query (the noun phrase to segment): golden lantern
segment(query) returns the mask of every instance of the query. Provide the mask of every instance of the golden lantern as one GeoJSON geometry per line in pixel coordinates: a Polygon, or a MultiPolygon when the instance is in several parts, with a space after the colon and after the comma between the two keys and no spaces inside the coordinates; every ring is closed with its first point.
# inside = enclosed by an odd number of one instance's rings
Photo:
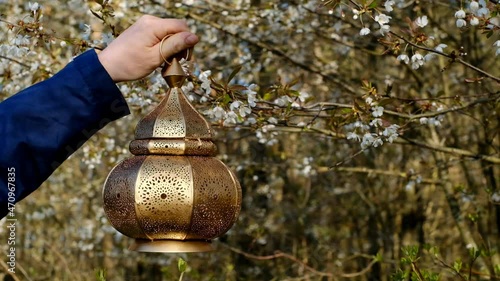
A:
{"type": "MultiPolygon", "coordinates": [[[[187,76],[179,63],[179,55],[167,61],[161,73],[169,87],[165,97],[157,107],[140,121],[136,127],[135,138],[130,144],[129,149],[134,156],[123,161],[113,168],[106,180],[103,193],[104,209],[109,221],[118,231],[127,236],[135,238],[135,242],[130,248],[137,251],[150,252],[199,252],[213,250],[211,240],[226,233],[237,219],[241,206],[241,188],[235,176],[227,166],[214,157],[216,149],[209,124],[191,105],[181,90],[181,86],[187,76]]],[[[189,59],[189,49],[185,58],[189,59]]]]}

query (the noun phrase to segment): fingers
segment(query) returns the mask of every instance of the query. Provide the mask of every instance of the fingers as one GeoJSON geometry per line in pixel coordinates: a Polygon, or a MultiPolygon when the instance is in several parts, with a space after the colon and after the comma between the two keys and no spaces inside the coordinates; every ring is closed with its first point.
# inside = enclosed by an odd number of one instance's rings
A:
{"type": "MultiPolygon", "coordinates": [[[[197,36],[189,32],[182,32],[175,34],[170,37],[164,41],[161,52],[166,59],[186,49],[193,47],[200,40],[197,36]]],[[[158,43],[157,47],[159,51],[160,45],[158,43]]],[[[158,53],[160,57],[162,56],[158,53]]]]}
{"type": "Polygon", "coordinates": [[[143,30],[147,30],[149,29],[152,33],[159,41],[169,34],[173,34],[181,32],[185,32],[189,31],[187,24],[184,20],[172,19],[164,19],[148,15],[143,15],[136,23],[145,29],[143,30]]]}

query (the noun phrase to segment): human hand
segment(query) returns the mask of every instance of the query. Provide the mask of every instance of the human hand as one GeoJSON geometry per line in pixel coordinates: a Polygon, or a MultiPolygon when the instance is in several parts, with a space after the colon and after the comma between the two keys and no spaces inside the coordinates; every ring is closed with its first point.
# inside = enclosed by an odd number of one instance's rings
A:
{"type": "Polygon", "coordinates": [[[166,35],[174,34],[164,41],[162,48],[162,54],[167,58],[181,51],[194,46],[199,40],[197,36],[189,32],[188,26],[185,21],[176,19],[163,19],[148,15],[144,15],[135,23],[127,29],[113,41],[102,51],[98,55],[99,60],[114,81],[117,82],[135,80],[142,78],[148,75],[164,62],[160,54],[160,42],[166,35]]]}

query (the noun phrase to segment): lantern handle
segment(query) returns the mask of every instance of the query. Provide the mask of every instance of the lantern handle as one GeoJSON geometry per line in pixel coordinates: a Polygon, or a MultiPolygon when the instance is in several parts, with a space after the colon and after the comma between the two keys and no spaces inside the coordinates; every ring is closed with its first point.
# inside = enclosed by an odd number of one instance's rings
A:
{"type": "Polygon", "coordinates": [[[181,59],[186,59],[184,60],[189,61],[191,57],[193,47],[192,47],[180,52],[169,58],[166,58],[163,53],[163,47],[164,41],[173,35],[174,34],[168,34],[161,40],[159,49],[160,55],[164,62],[169,66],[171,65],[171,62],[170,62],[173,58],[177,58],[180,62],[181,59]],[[182,56],[184,53],[185,51],[186,53],[186,54],[184,58],[182,56]],[[181,57],[179,58],[180,55],[181,57]]]}

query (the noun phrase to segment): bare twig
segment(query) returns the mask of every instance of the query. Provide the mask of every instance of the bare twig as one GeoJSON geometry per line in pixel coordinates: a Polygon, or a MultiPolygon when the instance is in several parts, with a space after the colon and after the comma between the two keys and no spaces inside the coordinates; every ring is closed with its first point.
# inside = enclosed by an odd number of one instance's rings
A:
{"type": "Polygon", "coordinates": [[[350,273],[346,273],[334,274],[332,273],[319,271],[310,266],[294,256],[280,251],[275,251],[275,254],[271,255],[261,256],[248,253],[236,248],[223,244],[227,248],[234,252],[242,255],[248,258],[258,260],[271,260],[279,258],[285,258],[290,260],[301,265],[308,271],[316,275],[332,277],[337,277],[352,278],[360,276],[365,274],[370,271],[373,265],[377,263],[377,259],[373,259],[365,268],[358,272],[350,273]]]}
{"type": "Polygon", "coordinates": [[[0,58],[8,60],[16,63],[26,68],[30,68],[30,66],[17,60],[1,55],[0,54],[0,58]]]}

